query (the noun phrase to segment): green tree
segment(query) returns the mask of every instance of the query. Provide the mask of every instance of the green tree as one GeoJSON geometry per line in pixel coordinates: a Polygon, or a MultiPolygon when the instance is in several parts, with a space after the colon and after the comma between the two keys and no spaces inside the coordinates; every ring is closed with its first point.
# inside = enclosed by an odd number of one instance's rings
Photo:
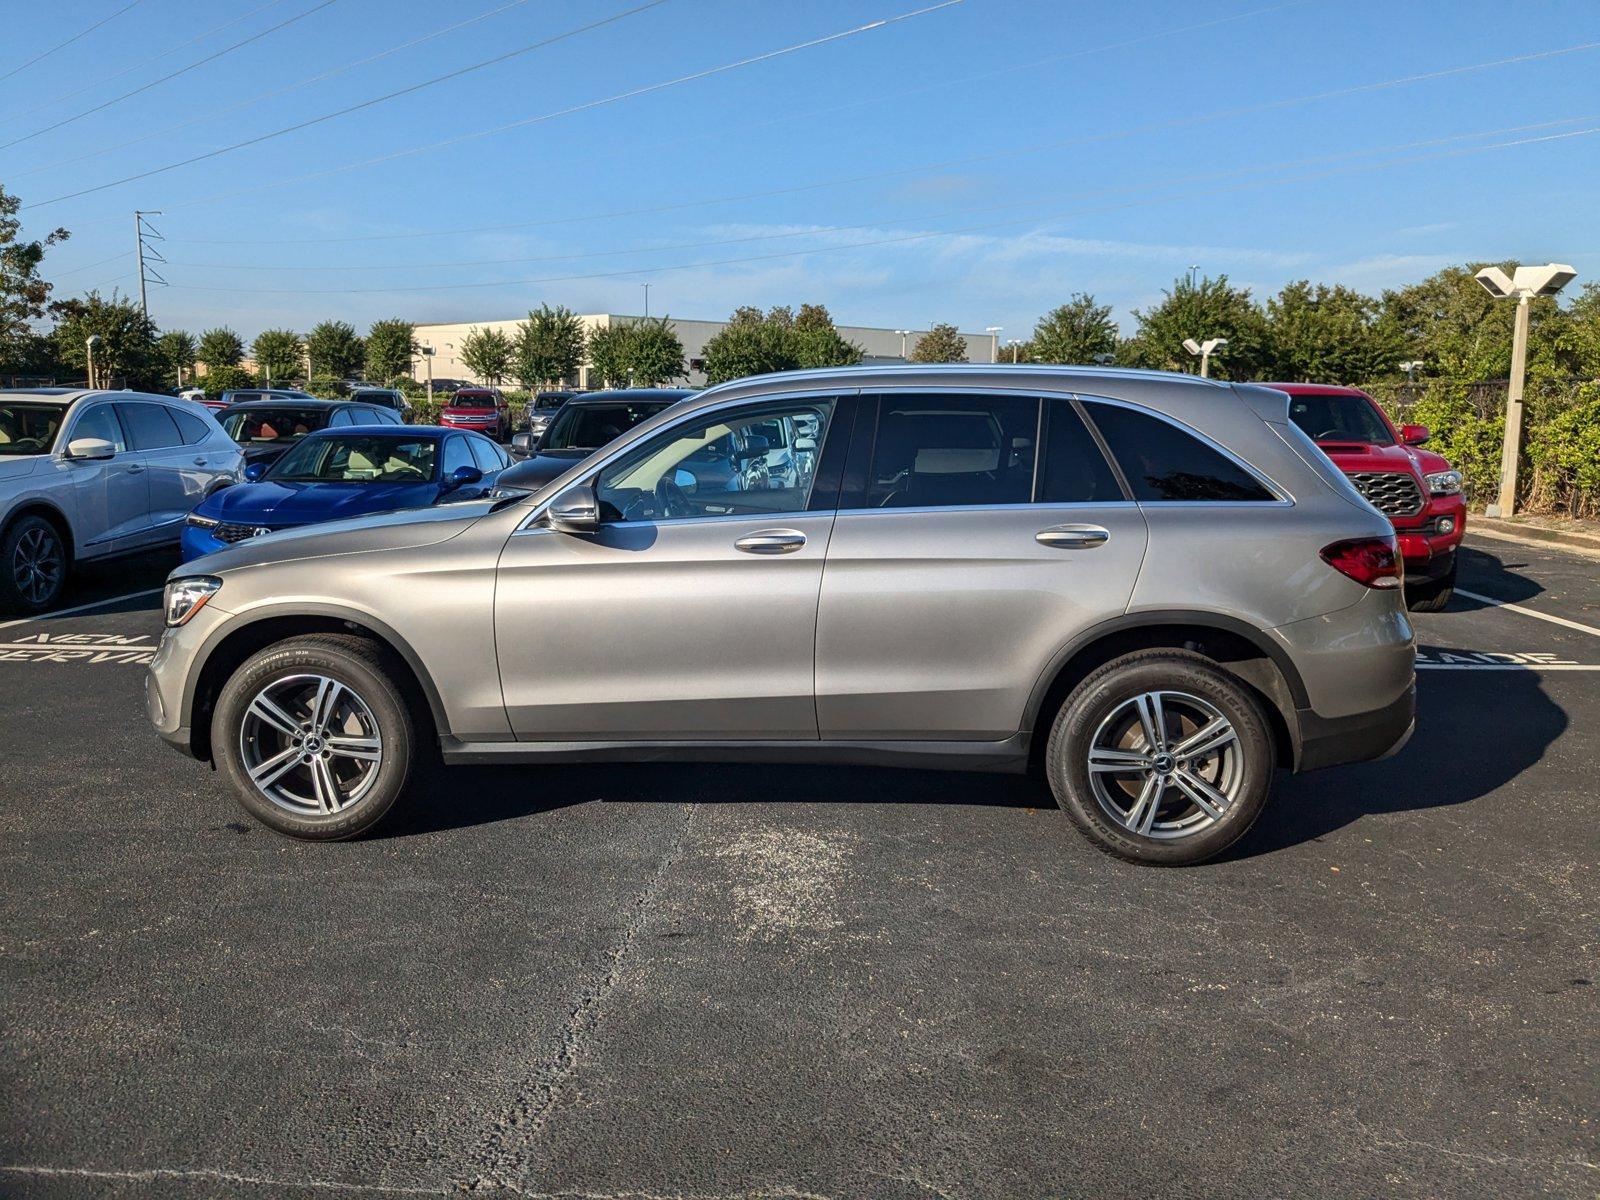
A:
{"type": "Polygon", "coordinates": [[[794,365],[798,368],[807,369],[860,364],[863,357],[863,349],[840,335],[827,308],[821,305],[802,304],[794,320],[790,336],[794,365]]]}
{"type": "Polygon", "coordinates": [[[542,386],[558,384],[576,375],[584,357],[585,339],[582,320],[566,307],[542,304],[538,310],[530,311],[528,320],[518,325],[515,341],[514,372],[523,387],[531,389],[542,386]]]}
{"type": "Polygon", "coordinates": [[[236,332],[226,327],[218,327],[202,332],[197,351],[198,362],[207,368],[208,373],[224,368],[239,366],[244,354],[244,343],[236,332]]]}
{"type": "Polygon", "coordinates": [[[96,386],[106,386],[120,379],[129,387],[140,390],[160,387],[163,382],[161,358],[157,349],[154,326],[142,313],[138,304],[114,291],[110,297],[103,297],[96,290],[83,299],[63,302],[53,335],[59,360],[87,374],[87,340],[94,335],[100,339],[93,349],[96,379],[89,382],[96,386]]]}
{"type": "Polygon", "coordinates": [[[303,344],[297,332],[285,329],[270,329],[264,331],[256,337],[252,345],[252,354],[256,362],[258,370],[266,383],[293,377],[299,371],[302,359],[303,344]]]}
{"type": "MultiPolygon", "coordinates": [[[[1382,316],[1401,338],[1406,357],[1423,361],[1425,374],[1468,380],[1501,379],[1509,376],[1516,303],[1490,296],[1475,279],[1476,271],[1489,264],[1472,263],[1442,270],[1417,284],[1383,294],[1382,316]]],[[[1533,375],[1571,375],[1582,367],[1581,335],[1553,297],[1537,297],[1530,301],[1528,368],[1533,375]]],[[[1509,271],[1513,264],[1498,264],[1509,271]]]]}
{"type": "Polygon", "coordinates": [[[940,322],[933,325],[928,333],[919,338],[909,357],[912,363],[963,363],[967,361],[967,343],[953,324],[940,322]]]}
{"type": "Polygon", "coordinates": [[[603,386],[619,387],[628,385],[628,368],[627,364],[629,333],[627,325],[607,325],[597,327],[589,333],[586,344],[586,354],[592,379],[597,379],[603,386]]]}
{"type": "Polygon", "coordinates": [[[411,323],[398,318],[373,322],[366,339],[365,367],[367,379],[390,386],[398,378],[410,375],[412,364],[420,351],[415,338],[415,326],[411,323]]]}
{"type": "Polygon", "coordinates": [[[838,332],[825,306],[803,303],[797,315],[789,306],[774,306],[764,313],[753,306],[742,306],[731,313],[727,326],[707,342],[703,352],[708,381],[715,383],[743,377],[799,368],[857,364],[862,359],[862,349],[844,339],[838,332]]]}
{"type": "Polygon", "coordinates": [[[1592,378],[1600,377],[1600,282],[1591,282],[1584,285],[1568,311],[1573,333],[1573,340],[1579,373],[1592,378]]]}
{"type": "Polygon", "coordinates": [[[0,188],[0,372],[25,369],[34,365],[45,350],[43,337],[35,329],[33,324],[53,309],[48,299],[53,286],[41,278],[39,269],[48,248],[68,239],[69,232],[58,227],[42,240],[18,241],[21,225],[16,216],[21,201],[0,188]]]}
{"type": "Polygon", "coordinates": [[[461,343],[461,360],[474,376],[488,386],[498,386],[510,369],[515,356],[515,348],[510,338],[502,331],[493,328],[481,330],[474,326],[461,343]]]}
{"type": "Polygon", "coordinates": [[[364,343],[353,326],[346,322],[337,320],[326,320],[314,325],[306,336],[305,347],[308,363],[307,371],[326,378],[340,380],[358,377],[363,370],[365,357],[364,343]]]}
{"type": "Polygon", "coordinates": [[[1058,364],[1091,364],[1098,355],[1116,352],[1119,328],[1111,318],[1111,306],[1098,304],[1090,293],[1075,293],[1063,304],[1050,311],[1037,322],[1030,342],[1025,348],[1026,354],[1018,356],[1024,360],[1058,364]]]}
{"type": "Polygon", "coordinates": [[[1405,343],[1392,323],[1383,319],[1379,301],[1341,285],[1331,286],[1302,280],[1289,283],[1265,305],[1271,353],[1270,374],[1278,380],[1338,383],[1353,383],[1374,379],[1394,371],[1404,357],[1405,343]]]}
{"type": "Polygon", "coordinates": [[[659,318],[643,318],[624,327],[626,332],[622,342],[624,368],[633,387],[653,387],[682,378],[684,374],[684,352],[681,342],[665,317],[659,318]]]}
{"type": "Polygon", "coordinates": [[[186,331],[175,330],[164,334],[157,340],[157,352],[167,379],[179,385],[184,383],[186,378],[192,378],[198,350],[194,337],[186,331]]]}
{"type": "Polygon", "coordinates": [[[1213,377],[1238,380],[1261,378],[1270,358],[1266,319],[1246,289],[1234,288],[1225,275],[1191,282],[1187,277],[1178,277],[1160,305],[1133,313],[1139,324],[1136,335],[1118,347],[1118,358],[1128,366],[1196,372],[1200,361],[1183,348],[1186,337],[1200,341],[1221,337],[1229,342],[1212,357],[1209,370],[1213,377]]]}

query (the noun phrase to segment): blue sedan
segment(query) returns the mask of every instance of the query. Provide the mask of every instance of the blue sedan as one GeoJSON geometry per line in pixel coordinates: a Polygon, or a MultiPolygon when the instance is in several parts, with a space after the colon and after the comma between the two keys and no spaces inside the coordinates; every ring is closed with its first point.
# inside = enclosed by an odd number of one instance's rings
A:
{"type": "Polygon", "coordinates": [[[187,515],[181,539],[185,563],[244,539],[316,523],[486,496],[510,460],[505,452],[483,435],[434,427],[374,425],[328,429],[307,435],[271,465],[253,464],[246,469],[246,482],[214,493],[187,515]]]}

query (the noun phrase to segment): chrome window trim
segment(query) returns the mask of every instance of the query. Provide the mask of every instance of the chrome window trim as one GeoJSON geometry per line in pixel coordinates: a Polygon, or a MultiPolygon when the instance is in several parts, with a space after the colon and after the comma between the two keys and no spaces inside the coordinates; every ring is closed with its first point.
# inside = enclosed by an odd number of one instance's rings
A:
{"type": "Polygon", "coordinates": [[[1291,493],[1260,470],[1214,439],[1179,420],[1147,406],[1116,398],[1078,392],[1072,397],[1084,404],[1101,403],[1129,410],[1162,421],[1182,433],[1195,438],[1243,471],[1277,498],[1268,501],[1183,500],[1138,501],[1143,507],[1193,507],[1199,505],[1234,508],[1245,507],[1293,507],[1294,501],[1291,493]]]}
{"type": "Polygon", "coordinates": [[[1100,511],[1108,509],[1135,510],[1140,507],[1137,501],[1119,499],[1113,501],[1038,502],[1018,502],[991,504],[940,505],[895,507],[857,507],[835,510],[838,516],[857,515],[873,515],[886,516],[921,513],[978,513],[1002,511],[1053,511],[1065,509],[1076,509],[1100,511]]]}

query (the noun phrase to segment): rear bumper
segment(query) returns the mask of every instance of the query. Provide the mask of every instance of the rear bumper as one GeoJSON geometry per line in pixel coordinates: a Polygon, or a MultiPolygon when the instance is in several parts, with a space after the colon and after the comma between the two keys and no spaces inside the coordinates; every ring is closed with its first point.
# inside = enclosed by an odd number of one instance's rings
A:
{"type": "Polygon", "coordinates": [[[1370,712],[1335,718],[1324,717],[1309,709],[1300,709],[1296,713],[1300,736],[1295,770],[1302,771],[1385,758],[1397,753],[1411,737],[1415,726],[1415,682],[1390,704],[1370,712]]]}

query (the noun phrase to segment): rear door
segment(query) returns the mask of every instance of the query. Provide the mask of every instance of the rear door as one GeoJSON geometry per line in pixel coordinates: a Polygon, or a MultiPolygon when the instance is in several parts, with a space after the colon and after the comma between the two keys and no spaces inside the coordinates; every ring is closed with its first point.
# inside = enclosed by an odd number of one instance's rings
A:
{"type": "Polygon", "coordinates": [[[194,451],[186,446],[172,413],[166,406],[150,401],[118,401],[116,407],[134,449],[143,453],[148,475],[150,513],[148,530],[151,541],[175,535],[179,523],[202,495],[190,496],[194,451]]]}
{"type": "Polygon", "coordinates": [[[1088,626],[1125,611],[1146,550],[1146,525],[1071,399],[974,390],[882,394],[862,415],[875,426],[855,439],[824,575],[817,629],[817,711],[822,739],[1000,741],[1019,733],[1032,690],[1058,651],[1088,626]]]}

